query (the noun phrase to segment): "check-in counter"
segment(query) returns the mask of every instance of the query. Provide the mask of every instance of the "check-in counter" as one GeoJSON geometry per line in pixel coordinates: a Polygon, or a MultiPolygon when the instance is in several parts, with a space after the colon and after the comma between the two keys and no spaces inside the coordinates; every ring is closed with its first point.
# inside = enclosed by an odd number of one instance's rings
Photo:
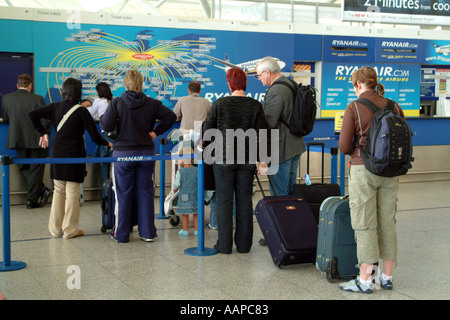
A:
{"type": "MultiPolygon", "coordinates": [[[[401,177],[401,182],[450,180],[450,118],[424,117],[406,119],[414,131],[413,139],[415,160],[412,168],[407,175],[401,177]]],[[[308,141],[320,141],[325,143],[327,147],[336,147],[339,137],[334,134],[334,119],[317,119],[313,132],[304,139],[308,141]]],[[[100,163],[87,163],[87,175],[83,184],[84,200],[100,200],[100,163]]],[[[10,181],[11,205],[26,204],[26,190],[25,181],[21,176],[16,165],[12,165],[10,169],[10,181]]],[[[310,156],[310,177],[314,183],[320,181],[322,172],[321,168],[322,162],[321,155],[317,152],[312,152],[310,156]]],[[[5,144],[8,127],[8,123],[0,123],[0,155],[18,156],[14,150],[6,149],[5,144]]],[[[331,176],[331,154],[325,154],[325,181],[329,183],[331,176]]],[[[167,160],[166,169],[165,189],[167,194],[171,185],[172,165],[167,160]]],[[[298,183],[305,183],[301,178],[306,172],[306,154],[302,154],[298,177],[298,183]]],[[[86,132],[86,146],[88,156],[93,156],[96,146],[86,132]]],[[[155,196],[159,196],[159,162],[156,162],[154,181],[155,187],[155,196]]],[[[46,164],[44,179],[47,186],[53,187],[49,174],[49,164],[46,164]]],[[[345,171],[347,176],[349,156],[345,156],[345,164],[340,163],[340,156],[338,166],[345,166],[345,171]]],[[[159,154],[159,139],[154,150],[159,154]]],[[[166,146],[166,153],[170,152],[171,144],[166,146]]],[[[174,129],[179,127],[179,123],[175,123],[174,129]]],[[[340,170],[338,170],[338,181],[340,181],[340,170]]]]}

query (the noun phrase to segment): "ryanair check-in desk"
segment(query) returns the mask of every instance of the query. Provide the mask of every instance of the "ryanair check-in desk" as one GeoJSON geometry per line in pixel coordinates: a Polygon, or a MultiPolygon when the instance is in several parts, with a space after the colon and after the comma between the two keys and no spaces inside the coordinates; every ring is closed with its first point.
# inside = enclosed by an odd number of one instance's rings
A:
{"type": "MultiPolygon", "coordinates": [[[[413,140],[415,161],[412,168],[407,175],[402,177],[400,182],[450,180],[450,118],[423,117],[421,118],[408,118],[407,120],[414,132],[413,140]]],[[[328,148],[336,146],[338,137],[334,135],[334,119],[320,119],[316,121],[314,131],[304,140],[324,142],[328,148]]],[[[84,184],[84,200],[100,200],[100,163],[87,163],[87,174],[84,184]]],[[[10,165],[10,175],[11,205],[26,204],[26,189],[25,182],[21,176],[16,165],[10,165]]],[[[311,152],[310,175],[313,181],[321,179],[321,155],[317,152],[311,152]]],[[[6,149],[5,144],[8,127],[7,123],[0,123],[0,141],[4,141],[0,147],[0,154],[16,157],[15,150],[6,149]]],[[[331,181],[331,155],[327,153],[325,157],[325,181],[331,181]]],[[[299,175],[299,183],[305,183],[301,178],[306,172],[306,154],[302,154],[299,175]]],[[[86,133],[86,144],[88,156],[93,156],[96,146],[86,133]]],[[[166,195],[170,189],[171,173],[171,164],[166,162],[166,195]]],[[[159,162],[157,162],[155,170],[155,195],[159,196],[159,162]]],[[[44,177],[47,186],[52,186],[49,174],[49,164],[46,164],[46,169],[44,177]]],[[[341,157],[338,157],[338,167],[345,166],[345,172],[348,172],[347,163],[350,157],[346,157],[346,163],[340,163],[341,157]]],[[[337,181],[340,181],[340,170],[337,170],[337,181]]],[[[159,142],[155,148],[157,154],[159,149],[159,142]]],[[[166,152],[170,151],[170,143],[166,148],[166,152]]]]}

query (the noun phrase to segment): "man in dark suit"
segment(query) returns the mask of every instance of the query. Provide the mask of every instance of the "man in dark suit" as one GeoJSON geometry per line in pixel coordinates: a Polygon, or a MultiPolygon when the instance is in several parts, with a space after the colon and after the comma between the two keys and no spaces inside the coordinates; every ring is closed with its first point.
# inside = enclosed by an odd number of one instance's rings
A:
{"type": "MultiPolygon", "coordinates": [[[[26,74],[23,74],[18,77],[17,86],[18,90],[3,96],[2,102],[3,114],[3,120],[10,123],[7,136],[6,147],[10,149],[16,149],[18,158],[47,158],[47,149],[40,148],[39,143],[40,136],[34,128],[27,115],[30,110],[40,107],[45,105],[43,97],[35,94],[31,92],[32,84],[32,77],[26,74]]],[[[43,184],[43,177],[45,169],[45,164],[19,164],[19,170],[27,182],[27,208],[30,209],[45,205],[52,192],[43,184]]],[[[50,123],[46,123],[45,126],[50,134],[50,123]]]]}

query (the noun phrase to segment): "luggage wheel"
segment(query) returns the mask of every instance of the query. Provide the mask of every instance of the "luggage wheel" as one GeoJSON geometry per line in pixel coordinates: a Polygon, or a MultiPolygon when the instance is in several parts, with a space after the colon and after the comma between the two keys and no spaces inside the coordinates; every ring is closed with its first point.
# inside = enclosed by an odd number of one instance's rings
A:
{"type": "Polygon", "coordinates": [[[337,268],[337,266],[338,262],[336,257],[333,257],[329,266],[327,269],[326,276],[329,283],[333,282],[333,280],[339,278],[339,274],[337,268]]]}
{"type": "Polygon", "coordinates": [[[178,215],[177,216],[173,210],[169,210],[168,213],[168,215],[170,219],[170,223],[172,226],[176,226],[178,225],[180,221],[180,217],[178,215]]]}
{"type": "Polygon", "coordinates": [[[333,279],[330,273],[326,273],[326,278],[329,283],[332,283],[333,281],[333,279]]]}

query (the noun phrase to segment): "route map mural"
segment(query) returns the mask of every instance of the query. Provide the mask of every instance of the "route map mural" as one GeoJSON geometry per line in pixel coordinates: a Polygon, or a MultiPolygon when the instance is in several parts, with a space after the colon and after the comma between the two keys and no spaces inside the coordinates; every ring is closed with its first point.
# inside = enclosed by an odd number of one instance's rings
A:
{"type": "Polygon", "coordinates": [[[98,82],[107,82],[113,91],[123,89],[123,77],[128,70],[133,69],[140,71],[144,78],[144,91],[151,91],[156,94],[156,98],[160,100],[169,100],[177,94],[177,86],[185,82],[197,80],[208,86],[208,79],[204,79],[200,71],[207,71],[206,66],[211,64],[211,60],[203,57],[200,51],[209,53],[212,51],[204,48],[213,47],[214,38],[208,38],[204,40],[157,40],[155,45],[151,45],[154,38],[152,30],[146,29],[138,33],[133,40],[126,39],[114,34],[95,29],[83,30],[71,34],[71,37],[65,37],[65,42],[72,43],[76,41],[77,45],[60,52],[53,58],[47,67],[41,67],[38,71],[46,73],[46,82],[48,89],[48,97],[51,102],[60,99],[59,89],[64,81],[68,76],[80,79],[83,83],[83,95],[96,95],[95,86],[98,82]]]}
{"type": "Polygon", "coordinates": [[[255,32],[234,32],[211,30],[198,30],[151,27],[100,25],[83,25],[78,29],[70,29],[61,23],[35,22],[33,27],[35,52],[40,53],[35,55],[36,83],[37,92],[45,92],[44,99],[49,103],[61,100],[61,84],[69,77],[79,78],[83,84],[83,97],[97,97],[95,87],[98,82],[108,82],[115,97],[125,91],[123,84],[123,77],[128,70],[133,69],[140,71],[144,78],[144,93],[163,102],[166,106],[173,108],[179,99],[188,94],[187,87],[189,82],[195,80],[202,84],[202,95],[211,101],[230,94],[226,81],[226,72],[232,63],[248,71],[247,94],[262,102],[267,88],[263,87],[260,81],[254,78],[254,67],[259,59],[269,55],[279,58],[281,67],[286,65],[285,70],[291,70],[293,62],[293,34],[275,34],[255,32]],[[274,44],[267,47],[267,43],[274,44]]]}

